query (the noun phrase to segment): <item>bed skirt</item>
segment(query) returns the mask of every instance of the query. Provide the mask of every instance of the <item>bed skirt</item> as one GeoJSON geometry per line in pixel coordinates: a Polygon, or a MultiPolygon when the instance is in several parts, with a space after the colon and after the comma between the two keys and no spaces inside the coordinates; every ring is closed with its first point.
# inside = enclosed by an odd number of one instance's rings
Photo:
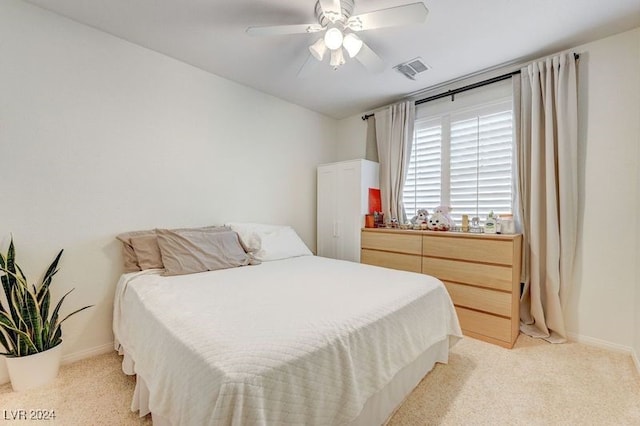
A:
{"type": "MultiPolygon", "coordinates": [[[[417,385],[434,367],[436,363],[446,364],[448,360],[449,349],[459,339],[456,337],[449,337],[434,344],[414,361],[400,370],[388,384],[368,399],[359,415],[349,425],[354,426],[380,425],[385,424],[417,385]]],[[[152,413],[149,406],[149,392],[144,378],[137,374],[136,384],[132,401],[131,410],[138,413],[142,418],[151,412],[154,426],[172,426],[169,420],[152,413]]],[[[123,347],[116,342],[116,349],[123,357],[122,368],[124,373],[128,375],[135,375],[135,362],[123,347]]]]}

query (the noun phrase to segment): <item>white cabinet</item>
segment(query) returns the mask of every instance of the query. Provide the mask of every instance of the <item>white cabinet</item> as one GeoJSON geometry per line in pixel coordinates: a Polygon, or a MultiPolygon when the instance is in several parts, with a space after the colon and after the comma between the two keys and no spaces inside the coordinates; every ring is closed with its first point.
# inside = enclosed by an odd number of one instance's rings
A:
{"type": "Polygon", "coordinates": [[[359,262],[360,258],[360,231],[364,224],[364,215],[368,213],[368,188],[379,188],[379,164],[366,160],[352,160],[318,166],[317,209],[317,255],[320,256],[359,262]]]}

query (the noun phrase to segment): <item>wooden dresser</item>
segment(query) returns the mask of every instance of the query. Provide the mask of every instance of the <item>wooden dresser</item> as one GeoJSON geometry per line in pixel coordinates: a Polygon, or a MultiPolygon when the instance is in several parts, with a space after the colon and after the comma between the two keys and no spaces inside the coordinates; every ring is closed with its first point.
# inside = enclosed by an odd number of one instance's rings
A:
{"type": "Polygon", "coordinates": [[[512,348],[519,333],[520,260],[521,256],[521,235],[485,234],[364,228],[361,237],[361,263],[433,275],[443,281],[454,303],[461,326],[466,335],[508,348],[512,348]]]}

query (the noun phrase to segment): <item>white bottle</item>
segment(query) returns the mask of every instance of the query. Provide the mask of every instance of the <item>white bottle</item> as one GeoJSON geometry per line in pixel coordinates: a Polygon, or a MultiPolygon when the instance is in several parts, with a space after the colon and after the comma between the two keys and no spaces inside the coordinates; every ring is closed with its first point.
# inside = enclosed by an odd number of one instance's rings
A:
{"type": "Polygon", "coordinates": [[[492,210],[489,215],[487,217],[485,221],[484,230],[485,233],[490,234],[494,234],[497,232],[497,228],[496,219],[494,215],[492,210]]]}

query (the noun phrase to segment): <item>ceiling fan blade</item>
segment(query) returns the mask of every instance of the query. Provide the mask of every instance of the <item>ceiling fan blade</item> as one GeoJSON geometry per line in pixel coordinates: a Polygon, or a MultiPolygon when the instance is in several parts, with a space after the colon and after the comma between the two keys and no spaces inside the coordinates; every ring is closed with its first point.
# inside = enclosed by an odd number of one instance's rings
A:
{"type": "Polygon", "coordinates": [[[325,15],[332,14],[336,14],[337,17],[341,16],[342,13],[340,0],[319,0],[320,5],[325,15]]]}
{"type": "Polygon", "coordinates": [[[317,24],[300,24],[296,25],[263,26],[247,28],[246,33],[252,36],[267,36],[282,35],[299,34],[319,32],[323,29],[321,25],[317,24]]]}
{"type": "Polygon", "coordinates": [[[354,31],[362,31],[380,28],[398,26],[421,23],[425,22],[426,18],[428,14],[428,10],[422,2],[415,3],[379,10],[350,17],[347,22],[347,26],[354,31]]]}
{"type": "Polygon", "coordinates": [[[297,78],[304,79],[311,75],[312,71],[316,69],[316,68],[320,62],[316,59],[310,54],[308,54],[307,59],[301,67],[297,74],[297,78]]]}
{"type": "Polygon", "coordinates": [[[354,58],[361,63],[369,72],[374,73],[381,73],[385,68],[385,64],[383,60],[372,50],[364,42],[358,54],[354,58]]]}

